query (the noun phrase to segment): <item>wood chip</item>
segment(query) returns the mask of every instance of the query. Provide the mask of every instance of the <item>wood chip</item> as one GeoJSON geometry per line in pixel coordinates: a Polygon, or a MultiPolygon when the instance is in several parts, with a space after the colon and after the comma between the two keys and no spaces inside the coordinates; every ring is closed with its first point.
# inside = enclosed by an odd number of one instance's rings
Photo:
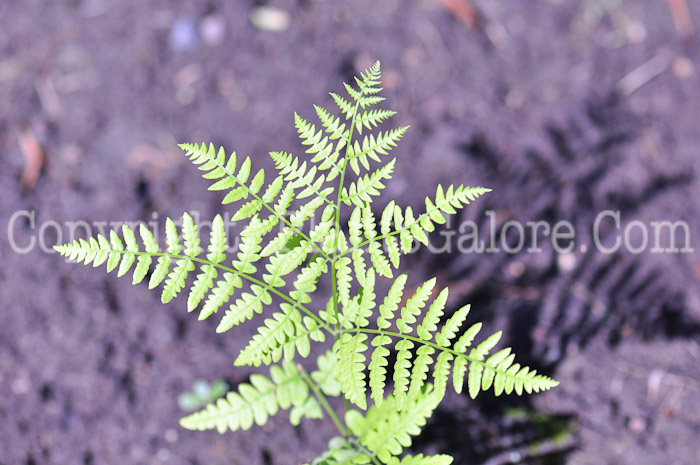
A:
{"type": "Polygon", "coordinates": [[[695,30],[690,11],[687,4],[686,0],[667,0],[667,3],[672,15],[678,33],[684,37],[689,37],[694,34],[695,30]]]}
{"type": "Polygon", "coordinates": [[[470,28],[477,27],[479,18],[476,10],[468,0],[439,0],[442,5],[446,9],[457,19],[470,28]]]}
{"type": "Polygon", "coordinates": [[[24,191],[31,191],[35,186],[45,162],[44,152],[36,137],[30,128],[25,128],[20,131],[18,136],[20,148],[25,159],[25,166],[21,176],[20,183],[24,191]]]}
{"type": "Polygon", "coordinates": [[[137,170],[142,173],[147,179],[152,180],[158,179],[165,170],[172,166],[176,165],[181,161],[181,157],[176,152],[162,149],[146,144],[138,144],[132,147],[127,157],[127,163],[129,167],[137,170]]]}

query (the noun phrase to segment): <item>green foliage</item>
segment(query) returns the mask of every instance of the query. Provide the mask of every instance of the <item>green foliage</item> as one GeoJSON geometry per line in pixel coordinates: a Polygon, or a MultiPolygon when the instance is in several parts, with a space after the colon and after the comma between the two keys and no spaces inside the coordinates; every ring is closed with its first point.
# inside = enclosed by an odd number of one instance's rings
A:
{"type": "Polygon", "coordinates": [[[424,211],[418,213],[391,200],[376,216],[372,205],[393,175],[396,158],[388,156],[406,132],[407,126],[374,133],[375,128],[396,114],[380,108],[380,68],[378,62],[345,88],[347,95],[331,94],[341,113],[337,116],[318,106],[314,110],[321,124],[314,124],[295,113],[294,122],[307,155],[302,158],[283,151],[270,152],[277,173],[254,171],[250,157],[242,159],[210,144],[181,144],[183,151],[211,183],[209,190],[224,191],[223,204],[233,204],[233,219],[242,226],[238,248],[232,255],[222,216],[215,216],[205,250],[199,229],[187,212],[180,221],[166,220],[164,245],[158,242],[150,230],[141,224],[138,235],[126,225],[120,231],[55,247],[64,257],[95,266],[106,264],[108,273],[117,268],[117,276],[125,276],[133,267],[132,282],[136,285],[150,274],[149,289],[162,285],[162,300],[167,303],[186,290],[188,312],[199,311],[200,321],[222,311],[216,332],[222,333],[265,312],[262,323],[235,361],[235,365],[270,365],[269,376],[256,375],[207,407],[182,419],[182,427],[195,430],[236,430],[264,424],[269,417],[289,408],[291,422],[328,415],[342,435],[313,464],[443,465],[453,462],[449,456],[401,456],[442,400],[451,376],[454,391],[461,392],[465,384],[472,399],[483,390],[492,390],[495,395],[543,391],[558,385],[556,381],[518,364],[508,348],[493,352],[501,332],[480,338],[481,322],[465,327],[469,306],[456,310],[445,320],[448,289],[439,289],[434,278],[407,292],[407,274],[394,275],[403,255],[413,250],[414,240],[427,245],[428,234],[450,216],[490,190],[478,187],[438,186],[434,196],[426,197],[424,211]],[[299,360],[310,356],[314,344],[325,345],[326,351],[316,359],[316,368],[307,374],[299,360]],[[331,295],[319,306],[315,299],[320,280],[330,274],[331,295]],[[390,279],[389,292],[378,301],[375,287],[379,279],[390,279]],[[345,397],[346,415],[338,415],[328,397],[345,397]],[[353,207],[344,223],[343,206],[353,207]]]}
{"type": "Polygon", "coordinates": [[[181,409],[187,412],[200,409],[222,397],[226,394],[229,389],[228,384],[223,380],[217,380],[211,383],[205,380],[199,379],[194,382],[190,391],[181,393],[178,397],[178,404],[181,409]]]}

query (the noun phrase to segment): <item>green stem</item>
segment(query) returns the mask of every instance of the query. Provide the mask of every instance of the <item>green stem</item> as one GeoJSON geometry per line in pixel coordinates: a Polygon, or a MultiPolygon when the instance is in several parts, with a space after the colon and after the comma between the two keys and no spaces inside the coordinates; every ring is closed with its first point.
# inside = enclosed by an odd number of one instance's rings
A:
{"type": "Polygon", "coordinates": [[[348,437],[349,433],[339,418],[337,414],[317,385],[311,378],[306,370],[299,363],[297,366],[302,377],[314,394],[322,406],[327,412],[338,430],[343,436],[348,437]]]}
{"type": "MultiPolygon", "coordinates": [[[[355,129],[356,118],[360,104],[360,100],[364,94],[364,89],[361,89],[360,96],[356,102],[351,123],[347,136],[345,154],[342,165],[337,196],[335,214],[335,242],[331,265],[332,281],[333,304],[335,320],[338,321],[339,307],[336,274],[336,264],[339,257],[338,246],[340,231],[340,216],[342,197],[342,191],[344,186],[344,182],[348,164],[348,159],[352,143],[352,139],[355,129]]],[[[336,333],[338,330],[338,322],[335,326],[336,333]]]]}

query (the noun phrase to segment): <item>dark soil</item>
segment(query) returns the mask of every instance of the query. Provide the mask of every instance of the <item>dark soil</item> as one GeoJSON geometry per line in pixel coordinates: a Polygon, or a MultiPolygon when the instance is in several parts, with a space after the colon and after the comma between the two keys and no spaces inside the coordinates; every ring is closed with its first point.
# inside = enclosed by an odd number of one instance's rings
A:
{"type": "MultiPolygon", "coordinates": [[[[571,221],[581,239],[570,254],[556,254],[543,234],[526,234],[541,241],[542,253],[416,254],[405,261],[413,283],[434,275],[451,288],[451,309],[470,301],[473,319],[483,319],[491,330],[501,329],[523,361],[561,380],[561,386],[546,394],[497,402],[487,393],[476,402],[451,394],[416,444],[417,451],[453,453],[457,464],[698,464],[700,428],[700,182],[696,173],[700,166],[700,42],[676,27],[667,2],[594,0],[474,1],[481,20],[474,27],[457,20],[437,1],[270,1],[290,14],[291,24],[282,33],[257,30],[249,20],[251,8],[265,2],[212,0],[205,2],[75,0],[53,1],[0,1],[0,263],[0,465],[67,464],[295,464],[313,458],[333,433],[330,421],[310,422],[293,429],[282,414],[263,427],[224,436],[180,430],[177,397],[197,378],[241,383],[253,370],[233,369],[232,360],[251,334],[248,325],[215,337],[215,320],[200,323],[185,313],[183,299],[163,307],[156,293],[86,267],[71,265],[40,248],[70,238],[66,221],[148,221],[197,210],[205,219],[225,210],[174,145],[179,141],[213,141],[268,166],[267,151],[282,149],[300,152],[292,117],[295,110],[310,118],[313,104],[332,105],[327,93],[379,58],[382,62],[389,106],[399,111],[397,123],[413,126],[399,149],[396,175],[387,188],[388,195],[418,207],[437,182],[488,186],[495,190],[452,222],[474,220],[488,232],[492,210],[498,238],[506,221],[571,221]],[[634,221],[687,221],[694,253],[601,253],[589,239],[597,213],[619,209],[623,228],[634,221]],[[46,156],[38,179],[27,178],[21,142],[37,140],[46,156]],[[14,217],[19,210],[33,211],[34,220],[14,217]],[[217,23],[224,26],[222,41],[217,43],[217,23]],[[17,254],[10,240],[29,251],[17,254]]],[[[687,0],[692,16],[700,29],[700,3],[687,0]]],[[[609,245],[621,232],[607,226],[602,234],[609,245]]]]}

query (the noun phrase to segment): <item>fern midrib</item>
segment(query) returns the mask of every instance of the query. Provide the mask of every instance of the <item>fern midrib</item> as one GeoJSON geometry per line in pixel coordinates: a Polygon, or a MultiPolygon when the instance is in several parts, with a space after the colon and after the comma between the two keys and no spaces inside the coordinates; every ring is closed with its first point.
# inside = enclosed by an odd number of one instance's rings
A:
{"type": "Polygon", "coordinates": [[[492,367],[486,364],[486,361],[474,359],[468,355],[458,352],[450,348],[441,346],[435,343],[417,337],[395,332],[368,328],[360,328],[357,327],[349,329],[339,329],[339,334],[352,332],[357,333],[366,333],[383,335],[399,339],[407,339],[420,344],[430,346],[440,351],[451,353],[456,357],[465,359],[471,364],[475,364],[483,366],[485,368],[489,368],[502,375],[508,378],[525,382],[528,381],[528,377],[519,377],[516,375],[507,374],[507,370],[499,370],[498,367],[492,367]]]}
{"type": "Polygon", "coordinates": [[[165,257],[180,260],[187,260],[212,266],[228,272],[232,273],[253,283],[266,288],[275,294],[317,321],[319,325],[333,334],[335,333],[326,322],[310,310],[293,298],[264,282],[252,276],[221,264],[197,257],[192,257],[184,255],[160,252],[150,252],[92,248],[85,248],[81,250],[88,250],[93,252],[129,254],[138,256],[165,257]]]}
{"type": "MultiPolygon", "coordinates": [[[[360,91],[360,95],[356,102],[350,128],[348,128],[347,144],[345,148],[345,153],[338,188],[335,213],[335,240],[332,260],[331,273],[333,300],[333,305],[335,322],[335,332],[338,333],[338,318],[339,310],[338,306],[339,300],[339,294],[337,289],[336,270],[336,262],[339,257],[338,248],[338,244],[340,236],[340,216],[342,197],[342,193],[344,186],[344,182],[349,160],[348,158],[352,143],[352,139],[355,131],[355,122],[358,111],[360,105],[360,101],[365,92],[364,86],[360,91]]],[[[334,334],[334,339],[337,339],[337,335],[334,334]]]]}
{"type": "Polygon", "coordinates": [[[318,386],[301,365],[299,364],[297,368],[302,378],[312,391],[319,402],[331,418],[339,432],[345,437],[349,436],[348,431],[340,420],[334,408],[331,406],[326,397],[318,386]]]}

